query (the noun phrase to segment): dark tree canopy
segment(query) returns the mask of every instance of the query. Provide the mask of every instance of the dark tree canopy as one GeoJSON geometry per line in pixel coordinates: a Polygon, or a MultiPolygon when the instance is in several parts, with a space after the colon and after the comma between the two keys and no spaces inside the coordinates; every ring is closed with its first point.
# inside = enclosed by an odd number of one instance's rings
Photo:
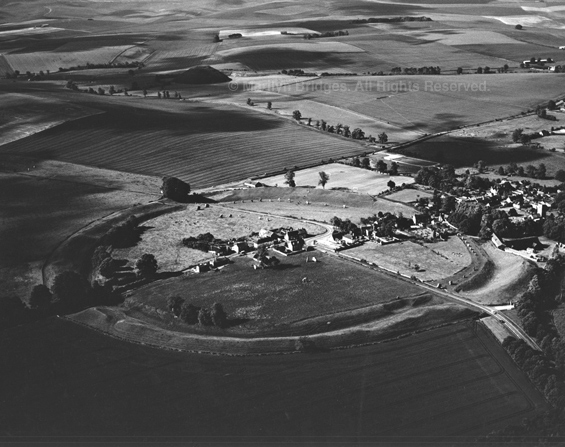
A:
{"type": "Polygon", "coordinates": [[[227,315],[223,308],[223,306],[219,303],[214,303],[210,313],[213,324],[218,327],[222,328],[226,327],[227,323],[227,315]]]}
{"type": "Polygon", "coordinates": [[[157,272],[158,266],[157,262],[154,255],[145,253],[137,260],[135,266],[137,271],[139,275],[145,278],[151,277],[157,272]]]}
{"type": "Polygon", "coordinates": [[[52,294],[48,287],[42,284],[34,286],[32,290],[30,297],[29,304],[32,309],[37,309],[43,311],[47,311],[51,303],[52,298],[52,294]]]}
{"type": "Polygon", "coordinates": [[[161,188],[163,196],[170,199],[175,201],[182,202],[186,201],[191,190],[190,185],[179,179],[175,177],[163,177],[163,183],[161,188]]]}
{"type": "Polygon", "coordinates": [[[329,175],[323,171],[319,172],[319,185],[321,185],[324,189],[325,187],[325,186],[329,180],[329,175]]]}
{"type": "Polygon", "coordinates": [[[294,178],[295,178],[295,174],[293,170],[291,169],[292,170],[288,170],[285,174],[285,183],[289,185],[289,187],[294,187],[296,186],[294,178]]]}
{"type": "Polygon", "coordinates": [[[52,291],[55,298],[68,310],[76,310],[88,305],[89,303],[90,286],[85,277],[73,271],[65,271],[55,277],[52,287],[52,291]]]}

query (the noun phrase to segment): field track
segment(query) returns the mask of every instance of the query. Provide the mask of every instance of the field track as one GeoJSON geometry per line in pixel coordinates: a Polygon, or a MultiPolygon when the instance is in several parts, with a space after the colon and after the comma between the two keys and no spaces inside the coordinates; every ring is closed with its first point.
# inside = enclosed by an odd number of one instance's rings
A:
{"type": "Polygon", "coordinates": [[[301,127],[296,124],[240,108],[182,103],[179,108],[169,111],[120,107],[105,108],[108,113],[68,123],[24,139],[0,147],[0,153],[12,153],[46,159],[53,159],[99,167],[149,175],[173,175],[191,183],[196,188],[211,186],[289,167],[302,166],[317,163],[324,159],[344,157],[364,153],[365,146],[301,127]]]}

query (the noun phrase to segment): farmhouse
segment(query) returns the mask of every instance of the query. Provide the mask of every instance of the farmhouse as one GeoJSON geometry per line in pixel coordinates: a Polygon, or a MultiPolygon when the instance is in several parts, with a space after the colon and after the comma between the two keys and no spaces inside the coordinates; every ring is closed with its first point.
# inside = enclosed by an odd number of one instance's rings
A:
{"type": "Polygon", "coordinates": [[[247,243],[245,242],[235,242],[232,247],[232,251],[236,253],[245,253],[243,252],[249,251],[249,247],[247,243]]]}

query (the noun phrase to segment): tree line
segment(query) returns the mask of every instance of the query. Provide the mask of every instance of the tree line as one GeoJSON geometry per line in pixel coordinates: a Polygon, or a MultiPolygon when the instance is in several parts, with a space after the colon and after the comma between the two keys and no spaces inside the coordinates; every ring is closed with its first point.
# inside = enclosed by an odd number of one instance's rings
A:
{"type": "Polygon", "coordinates": [[[193,325],[198,324],[202,326],[215,326],[219,328],[226,328],[228,325],[228,320],[227,315],[220,303],[214,303],[211,308],[201,307],[196,306],[179,296],[173,296],[168,298],[167,307],[172,314],[188,325],[193,325]]]}

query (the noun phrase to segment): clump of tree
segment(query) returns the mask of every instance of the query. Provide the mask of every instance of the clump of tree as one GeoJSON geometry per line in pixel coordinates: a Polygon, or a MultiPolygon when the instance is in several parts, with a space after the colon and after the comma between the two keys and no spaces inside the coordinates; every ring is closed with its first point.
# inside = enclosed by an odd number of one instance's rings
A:
{"type": "Polygon", "coordinates": [[[138,242],[141,230],[138,225],[139,221],[135,215],[131,215],[125,222],[113,226],[105,235],[103,241],[105,245],[110,245],[116,248],[121,248],[133,246],[138,242]]]}
{"type": "Polygon", "coordinates": [[[302,116],[301,112],[298,110],[294,110],[292,113],[293,118],[297,121],[300,121],[302,117],[302,116]]]}
{"type": "Polygon", "coordinates": [[[291,169],[285,173],[285,184],[288,184],[289,187],[295,187],[296,185],[294,178],[295,178],[295,172],[291,169]]]}
{"type": "Polygon", "coordinates": [[[359,229],[357,225],[353,223],[348,219],[343,220],[336,216],[329,220],[331,224],[344,234],[349,233],[355,234],[359,233],[359,229]]]}
{"type": "Polygon", "coordinates": [[[309,39],[316,38],[336,37],[343,36],[348,36],[349,34],[348,30],[342,31],[344,30],[340,30],[336,31],[329,31],[321,33],[308,33],[304,34],[304,39],[311,40],[309,39]]]}
{"type": "Polygon", "coordinates": [[[561,182],[565,182],[565,170],[560,169],[558,170],[557,170],[554,176],[555,179],[561,182]]]}
{"type": "Polygon", "coordinates": [[[153,254],[144,253],[141,257],[137,259],[135,263],[136,275],[142,278],[149,278],[153,277],[156,273],[158,269],[158,264],[153,254]]]}
{"type": "Polygon", "coordinates": [[[47,315],[51,307],[53,296],[51,292],[48,287],[42,284],[37,284],[39,285],[34,286],[30,295],[29,304],[30,308],[38,311],[42,314],[47,315]]]}
{"type": "Polygon", "coordinates": [[[415,179],[416,183],[445,191],[449,191],[454,186],[458,183],[455,173],[455,168],[451,165],[444,165],[440,168],[434,167],[425,167],[420,169],[417,173],[415,179]]]}
{"type": "Polygon", "coordinates": [[[450,223],[458,228],[462,233],[473,235],[477,235],[481,228],[481,221],[483,213],[483,207],[479,204],[471,202],[459,202],[455,209],[448,218],[450,223]]]}
{"type": "Polygon", "coordinates": [[[92,293],[92,289],[86,278],[82,275],[73,271],[65,271],[55,276],[51,290],[56,304],[61,310],[77,311],[94,304],[92,293]]]}
{"type": "Polygon", "coordinates": [[[208,233],[199,234],[197,237],[188,237],[182,239],[182,244],[189,248],[196,249],[201,251],[208,252],[211,246],[215,241],[218,242],[212,234],[208,232],[208,233]]]}
{"type": "Polygon", "coordinates": [[[175,177],[166,176],[162,178],[163,182],[161,188],[161,192],[163,195],[163,197],[179,202],[186,202],[191,189],[189,184],[175,177]]]}
{"type": "Polygon", "coordinates": [[[330,176],[326,173],[324,171],[320,171],[319,174],[319,180],[318,184],[322,186],[325,190],[325,186],[328,182],[330,178],[330,176]]]}
{"type": "Polygon", "coordinates": [[[483,239],[487,240],[491,237],[493,233],[502,238],[517,238],[540,235],[541,229],[539,223],[531,219],[519,221],[510,220],[511,214],[517,215],[515,211],[512,213],[513,209],[507,213],[504,210],[483,208],[483,214],[481,218],[481,227],[478,235],[483,239]]]}
{"type": "Polygon", "coordinates": [[[167,301],[167,307],[172,314],[188,325],[193,325],[198,324],[202,326],[215,326],[219,328],[226,328],[229,322],[228,321],[227,314],[220,303],[214,303],[211,308],[200,307],[196,306],[179,296],[170,296],[167,301]]]}

